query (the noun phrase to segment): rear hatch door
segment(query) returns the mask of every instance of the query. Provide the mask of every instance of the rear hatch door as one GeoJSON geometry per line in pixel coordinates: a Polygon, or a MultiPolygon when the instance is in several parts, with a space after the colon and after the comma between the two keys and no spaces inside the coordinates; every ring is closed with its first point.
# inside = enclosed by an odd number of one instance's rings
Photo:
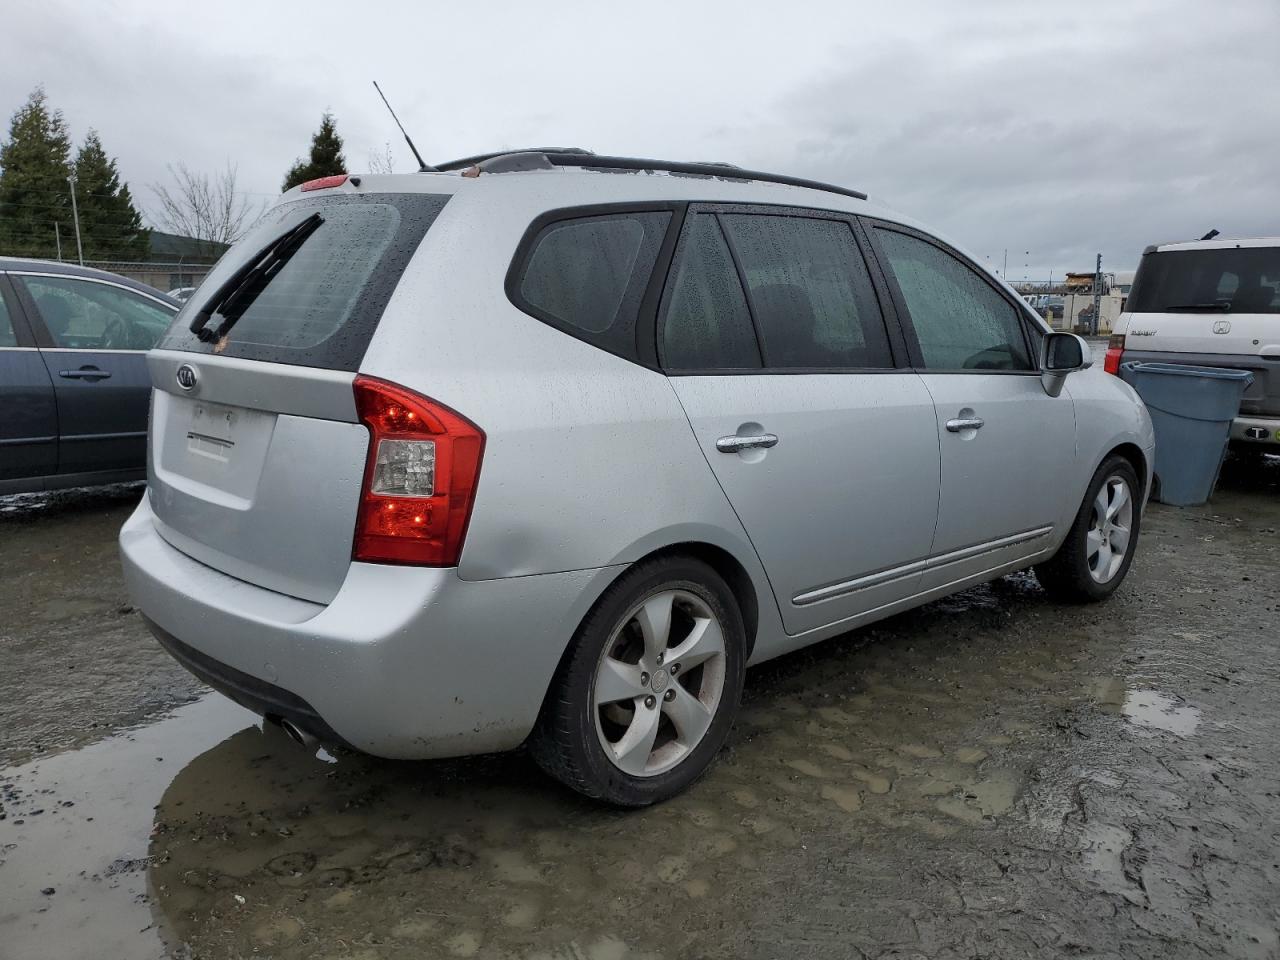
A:
{"type": "Polygon", "coordinates": [[[322,604],[334,598],[348,570],[369,437],[355,410],[352,383],[369,342],[404,270],[449,197],[435,194],[359,194],[351,186],[290,200],[275,207],[218,263],[147,360],[153,384],[149,453],[149,497],[159,533],[178,550],[235,578],[322,604]],[[282,263],[263,255],[275,241],[306,224],[282,263]]]}

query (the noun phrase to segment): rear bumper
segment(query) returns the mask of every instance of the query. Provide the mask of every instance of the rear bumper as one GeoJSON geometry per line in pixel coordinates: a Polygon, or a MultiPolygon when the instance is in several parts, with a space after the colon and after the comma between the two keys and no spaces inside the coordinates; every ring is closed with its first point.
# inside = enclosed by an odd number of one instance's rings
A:
{"type": "Polygon", "coordinates": [[[327,606],[300,600],[241,581],[199,563],[172,547],[157,534],[146,497],[119,534],[128,591],[163,645],[198,677],[257,712],[283,717],[322,740],[343,742],[374,755],[402,758],[428,758],[503,750],[517,746],[532,728],[554,671],[577,625],[619,567],[473,582],[460,580],[454,570],[353,563],[337,596],[327,606]]]}
{"type": "Polygon", "coordinates": [[[1239,416],[1233,421],[1230,433],[1230,440],[1275,446],[1280,451],[1280,418],[1239,416]]]}

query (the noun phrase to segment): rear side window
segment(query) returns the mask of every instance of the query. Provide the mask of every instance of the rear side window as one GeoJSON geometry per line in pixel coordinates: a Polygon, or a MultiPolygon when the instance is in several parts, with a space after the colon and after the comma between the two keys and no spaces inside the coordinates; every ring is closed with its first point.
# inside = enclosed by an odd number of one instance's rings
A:
{"type": "Polygon", "coordinates": [[[766,367],[885,368],[893,366],[887,335],[869,274],[849,224],[843,221],[779,215],[727,214],[719,217],[738,257],[746,281],[751,308],[761,340],[766,367]]]}
{"type": "Polygon", "coordinates": [[[1273,247],[1195,249],[1150,252],[1141,261],[1126,307],[1127,311],[1144,313],[1179,312],[1280,313],[1280,248],[1273,247]]]}
{"type": "Polygon", "coordinates": [[[508,286],[514,302],[525,311],[584,340],[625,357],[634,358],[636,351],[635,321],[671,217],[670,211],[647,211],[558,219],[540,229],[508,286]]]}
{"type": "Polygon", "coordinates": [[[745,296],[729,250],[716,217],[711,214],[698,214],[689,218],[669,289],[662,329],[662,364],[670,370],[703,370],[761,367],[761,360],[745,296]]]}
{"type": "MultiPolygon", "coordinates": [[[[342,194],[306,198],[274,207],[219,262],[190,300],[159,345],[163,348],[341,370],[357,370],[384,309],[414,252],[449,198],[441,195],[411,194],[342,194]],[[286,262],[260,285],[252,300],[219,344],[201,342],[188,328],[195,315],[234,274],[275,239],[317,214],[321,220],[286,262]]],[[[220,318],[215,312],[207,327],[217,328],[220,318]]]]}
{"type": "Polygon", "coordinates": [[[1030,370],[1032,366],[1018,310],[976,272],[941,248],[908,234],[877,228],[875,232],[906,305],[926,368],[937,370],[1030,370]]]}

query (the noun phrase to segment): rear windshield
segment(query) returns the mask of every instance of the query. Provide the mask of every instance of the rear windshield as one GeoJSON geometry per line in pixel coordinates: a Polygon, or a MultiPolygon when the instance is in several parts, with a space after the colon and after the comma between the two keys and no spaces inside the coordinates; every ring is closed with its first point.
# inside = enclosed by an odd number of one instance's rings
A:
{"type": "MultiPolygon", "coordinates": [[[[274,207],[216,265],[158,344],[160,348],[340,370],[357,370],[383,311],[408,262],[449,197],[444,195],[408,194],[342,194],[306,198],[274,207]],[[192,322],[230,277],[274,240],[318,213],[320,220],[279,270],[269,277],[219,342],[203,342],[189,329],[192,322]]],[[[206,326],[215,330],[224,319],[215,311],[206,326]]]]}
{"type": "Polygon", "coordinates": [[[1126,308],[1130,312],[1150,313],[1192,311],[1246,313],[1280,313],[1280,247],[1242,247],[1213,249],[1160,251],[1145,255],[1136,274],[1126,308]]]}

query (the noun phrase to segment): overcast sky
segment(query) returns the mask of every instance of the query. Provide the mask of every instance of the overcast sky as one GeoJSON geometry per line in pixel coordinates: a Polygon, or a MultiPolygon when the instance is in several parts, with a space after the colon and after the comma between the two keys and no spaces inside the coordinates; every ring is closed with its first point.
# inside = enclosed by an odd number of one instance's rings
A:
{"type": "Polygon", "coordinates": [[[324,109],[333,110],[353,172],[390,141],[399,172],[415,166],[369,82],[378,78],[429,162],[510,146],[573,145],[610,153],[727,161],[852,185],[931,224],[998,268],[1007,247],[1010,279],[1090,269],[1095,251],[1104,254],[1104,269],[1131,269],[1147,243],[1197,237],[1214,226],[1227,235],[1280,234],[1280,0],[1187,0],[1183,2],[803,2],[467,2],[231,2],[183,4],[117,0],[6,0],[0,28],[0,113],[11,115],[37,83],[63,111],[76,140],[94,126],[145,209],[171,161],[211,171],[230,161],[245,189],[264,201],[275,195],[288,165],[305,151],[324,109]]]}

